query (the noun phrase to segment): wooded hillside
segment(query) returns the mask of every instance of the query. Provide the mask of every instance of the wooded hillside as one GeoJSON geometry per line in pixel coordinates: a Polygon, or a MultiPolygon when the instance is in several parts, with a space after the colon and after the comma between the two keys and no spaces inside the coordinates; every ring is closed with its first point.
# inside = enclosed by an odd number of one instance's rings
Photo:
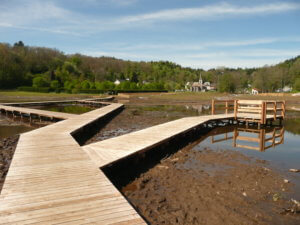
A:
{"type": "Polygon", "coordinates": [[[108,57],[91,57],[78,54],[72,55],[67,55],[55,49],[39,47],[33,47],[25,46],[21,41],[12,45],[4,43],[0,43],[0,89],[13,89],[22,86],[32,86],[36,88],[50,87],[54,90],[64,90],[70,92],[75,92],[81,89],[111,90],[116,88],[113,82],[117,79],[123,82],[118,87],[118,89],[129,90],[160,90],[165,89],[170,90],[183,89],[186,82],[191,81],[197,81],[201,73],[203,79],[212,83],[218,86],[218,90],[222,92],[242,92],[251,85],[265,92],[273,92],[287,85],[292,86],[295,90],[300,91],[300,56],[285,61],[274,66],[267,66],[262,68],[242,69],[233,69],[227,68],[213,69],[206,71],[199,69],[186,68],[171,62],[164,61],[154,62],[140,62],[126,61],[119,59],[108,57]]]}

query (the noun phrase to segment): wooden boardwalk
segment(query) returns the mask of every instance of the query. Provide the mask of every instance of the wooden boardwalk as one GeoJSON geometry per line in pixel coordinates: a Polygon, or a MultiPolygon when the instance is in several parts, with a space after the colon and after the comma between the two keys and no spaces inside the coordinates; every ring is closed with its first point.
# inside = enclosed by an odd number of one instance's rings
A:
{"type": "Polygon", "coordinates": [[[82,148],[90,157],[93,160],[97,167],[101,167],[114,161],[128,156],[137,152],[149,149],[154,147],[168,140],[174,136],[188,131],[212,120],[216,120],[233,119],[235,114],[222,114],[220,115],[208,116],[188,117],[169,122],[131,133],[113,138],[83,146],[82,148]]]}
{"type": "Polygon", "coordinates": [[[30,117],[34,115],[36,116],[45,117],[52,119],[54,118],[57,119],[61,120],[68,119],[75,117],[76,117],[76,115],[67,113],[59,112],[55,112],[42,110],[36,109],[27,108],[19,107],[14,106],[0,105],[0,111],[8,113],[12,113],[14,116],[18,115],[22,116],[26,116],[30,117]]]}
{"type": "MultiPolygon", "coordinates": [[[[124,106],[120,104],[110,104],[110,105],[79,115],[72,115],[65,120],[21,135],[0,196],[0,224],[119,224],[147,224],[108,179],[99,168],[110,163],[138,152],[147,150],[167,141],[176,135],[181,134],[205,124],[223,120],[231,120],[235,118],[235,114],[231,113],[215,115],[183,118],[135,132],[81,147],[70,134],[124,106]]],[[[31,109],[24,108],[24,113],[31,113],[31,109]]],[[[50,112],[39,110],[41,114],[50,112]]]]}
{"type": "Polygon", "coordinates": [[[122,107],[122,104],[112,104],[105,107],[80,115],[76,115],[66,120],[21,135],[8,173],[0,196],[0,224],[118,224],[145,224],[138,214],[98,168],[93,163],[87,155],[69,133],[83,126],[122,107]]]}

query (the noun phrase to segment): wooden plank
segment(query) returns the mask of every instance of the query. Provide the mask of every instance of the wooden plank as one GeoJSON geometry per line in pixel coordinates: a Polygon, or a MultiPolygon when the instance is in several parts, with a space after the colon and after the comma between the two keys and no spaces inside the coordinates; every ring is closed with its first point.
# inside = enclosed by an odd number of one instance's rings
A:
{"type": "Polygon", "coordinates": [[[243,136],[237,136],[236,139],[239,140],[253,142],[260,142],[260,138],[249,137],[243,136]]]}
{"type": "Polygon", "coordinates": [[[238,104],[254,105],[260,105],[265,101],[261,100],[238,100],[238,104]]]}

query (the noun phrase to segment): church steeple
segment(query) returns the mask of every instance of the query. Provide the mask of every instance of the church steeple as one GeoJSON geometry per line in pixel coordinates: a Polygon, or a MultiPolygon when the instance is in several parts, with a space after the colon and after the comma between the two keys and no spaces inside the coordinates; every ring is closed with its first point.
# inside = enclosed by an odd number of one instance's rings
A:
{"type": "Polygon", "coordinates": [[[202,89],[203,82],[201,74],[201,72],[199,78],[199,83],[202,89]]]}

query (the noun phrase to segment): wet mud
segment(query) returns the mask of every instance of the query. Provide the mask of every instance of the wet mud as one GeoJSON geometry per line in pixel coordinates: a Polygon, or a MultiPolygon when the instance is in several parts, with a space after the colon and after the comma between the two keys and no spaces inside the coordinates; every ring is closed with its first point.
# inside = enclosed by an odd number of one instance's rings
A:
{"type": "Polygon", "coordinates": [[[200,151],[195,151],[187,147],[167,158],[146,172],[142,174],[132,182],[121,188],[123,194],[146,220],[151,224],[227,224],[300,224],[300,214],[288,213],[291,208],[295,206],[287,196],[292,186],[290,183],[285,183],[283,178],[275,171],[269,170],[267,161],[254,159],[237,152],[231,151],[215,151],[207,149],[200,151]]]}
{"type": "Polygon", "coordinates": [[[14,154],[19,137],[19,135],[16,135],[12,137],[4,138],[0,139],[0,192],[1,194],[2,187],[7,173],[12,159],[14,154]]]}
{"type": "Polygon", "coordinates": [[[126,105],[125,109],[119,114],[110,121],[95,134],[92,138],[88,140],[85,144],[88,144],[99,141],[118,136],[150,127],[156,125],[188,116],[196,116],[200,114],[195,110],[188,109],[183,106],[135,106],[126,105]]]}

